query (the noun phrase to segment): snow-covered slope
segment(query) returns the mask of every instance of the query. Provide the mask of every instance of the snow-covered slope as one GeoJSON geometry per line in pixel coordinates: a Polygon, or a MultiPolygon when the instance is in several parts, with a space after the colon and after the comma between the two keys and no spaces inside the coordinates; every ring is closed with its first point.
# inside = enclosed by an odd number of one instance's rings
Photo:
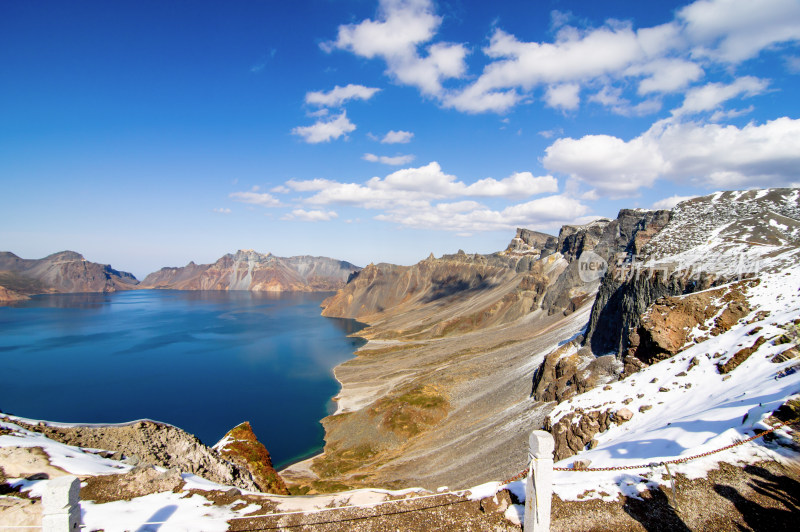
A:
{"type": "MultiPolygon", "coordinates": [[[[614,421],[607,430],[596,433],[589,449],[556,464],[568,468],[576,460],[589,460],[591,468],[613,467],[655,463],[696,455],[719,449],[768,427],[761,421],[795,394],[800,394],[800,362],[796,350],[797,325],[800,321],[800,255],[798,248],[798,221],[784,214],[798,214],[798,190],[784,190],[718,193],[712,197],[680,204],[670,224],[649,245],[650,258],[640,269],[664,267],[683,275],[697,275],[700,271],[731,279],[731,289],[740,290],[750,311],[724,333],[707,334],[720,317],[720,310],[686,336],[690,339],[676,355],[646,367],[618,382],[591,390],[559,404],[550,415],[550,425],[578,425],[584,416],[608,412],[614,421]],[[708,213],[690,214],[699,205],[708,213]],[[629,413],[633,414],[629,421],[621,420],[629,413]],[[741,276],[749,281],[736,283],[741,276]]],[[[657,483],[666,483],[667,474],[663,467],[611,472],[555,472],[555,492],[564,499],[592,497],[615,499],[620,493],[633,495],[657,483]]],[[[784,448],[766,446],[759,440],[673,467],[672,473],[680,472],[691,478],[703,475],[721,461],[750,463],[789,452],[784,448]]],[[[698,297],[696,293],[674,298],[698,297]]]]}

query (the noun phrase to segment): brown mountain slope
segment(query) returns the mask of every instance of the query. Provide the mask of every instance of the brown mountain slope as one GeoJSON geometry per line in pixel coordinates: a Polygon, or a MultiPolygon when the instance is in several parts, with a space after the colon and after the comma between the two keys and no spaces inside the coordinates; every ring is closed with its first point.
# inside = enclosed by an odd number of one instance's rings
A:
{"type": "Polygon", "coordinates": [[[344,486],[421,487],[464,487],[513,474],[523,466],[529,429],[540,426],[551,407],[531,397],[533,376],[544,355],[565,340],[580,334],[586,323],[600,279],[581,280],[578,258],[589,249],[607,258],[647,241],[668,220],[668,211],[622,211],[616,220],[600,220],[584,226],[565,226],[557,238],[520,229],[506,250],[492,255],[458,254],[428,259],[409,267],[384,264],[370,265],[354,276],[344,288],[323,303],[323,315],[356,318],[370,326],[357,334],[370,340],[355,357],[334,369],[341,386],[337,413],[324,419],[326,444],[323,455],[280,472],[290,489],[323,491],[344,486]]]}
{"type": "Polygon", "coordinates": [[[88,261],[80,254],[70,251],[64,251],[47,256],[42,259],[23,259],[10,252],[0,252],[0,285],[10,290],[23,294],[31,294],[53,292],[65,293],[88,292],[111,292],[119,290],[129,290],[137,287],[138,281],[132,274],[115,270],[109,266],[88,261]]]}

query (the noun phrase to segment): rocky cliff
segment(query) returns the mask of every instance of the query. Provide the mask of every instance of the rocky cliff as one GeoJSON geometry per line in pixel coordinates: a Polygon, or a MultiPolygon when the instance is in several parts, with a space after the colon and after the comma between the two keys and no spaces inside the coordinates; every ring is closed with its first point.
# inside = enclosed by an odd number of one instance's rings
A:
{"type": "MultiPolygon", "coordinates": [[[[562,401],[602,385],[610,391],[613,383],[624,378],[634,387],[633,375],[663,361],[685,360],[685,370],[676,370],[670,386],[656,386],[658,394],[667,394],[694,368],[711,360],[714,374],[730,377],[731,373],[762,348],[768,364],[790,362],[798,356],[792,339],[775,333],[791,330],[800,322],[794,309],[772,317],[769,308],[790,305],[795,293],[797,256],[800,251],[800,189],[770,189],[719,193],[683,202],[672,211],[666,224],[646,242],[611,263],[594,302],[584,342],[550,352],[536,373],[534,395],[536,399],[562,401]],[[589,371],[591,366],[605,359],[612,372],[589,371]],[[784,288],[787,293],[774,296],[784,288]]],[[[597,444],[596,436],[636,414],[626,406],[637,403],[630,392],[616,412],[609,408],[571,411],[561,403],[558,415],[549,417],[544,427],[556,437],[556,457],[562,459],[597,444]]],[[[775,379],[798,371],[798,365],[775,375],[775,379]]],[[[654,407],[652,402],[639,406],[639,415],[654,407]]],[[[637,394],[636,399],[646,403],[648,394],[637,394]]],[[[686,391],[693,384],[679,385],[686,391]]]]}
{"type": "Polygon", "coordinates": [[[234,254],[227,254],[212,264],[197,265],[193,261],[184,267],[167,267],[148,275],[141,283],[141,288],[173,289],[184,290],[241,290],[264,291],[334,291],[344,286],[351,274],[361,269],[347,262],[324,257],[299,256],[286,258],[278,257],[268,253],[263,254],[250,250],[241,250],[234,254]]]}
{"type": "Polygon", "coordinates": [[[119,290],[128,290],[136,288],[139,283],[132,274],[116,270],[109,266],[88,261],[80,254],[70,251],[64,251],[47,256],[42,259],[23,259],[10,252],[0,252],[0,286],[8,290],[21,294],[95,292],[113,292],[119,290]]]}
{"type": "Polygon", "coordinates": [[[764,190],[721,192],[683,202],[674,208],[672,212],[654,216],[646,226],[637,230],[635,235],[650,234],[648,240],[634,237],[635,245],[612,261],[599,289],[586,335],[587,342],[597,355],[611,352],[621,354],[628,346],[629,333],[638,326],[640,318],[651,305],[661,298],[697,292],[752,274],[770,259],[757,253],[772,246],[784,247],[798,245],[800,217],[799,191],[795,189],[770,189],[764,190]]]}

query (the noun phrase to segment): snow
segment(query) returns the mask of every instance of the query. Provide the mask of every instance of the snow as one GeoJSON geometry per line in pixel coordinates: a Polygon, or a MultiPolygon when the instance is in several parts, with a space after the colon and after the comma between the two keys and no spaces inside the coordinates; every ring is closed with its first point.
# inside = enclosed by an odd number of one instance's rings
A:
{"type": "Polygon", "coordinates": [[[520,526],[524,520],[524,512],[525,510],[524,505],[518,504],[511,504],[506,510],[503,516],[513,524],[520,526]]]}
{"type": "Polygon", "coordinates": [[[778,223],[775,219],[770,219],[768,224],[772,227],[775,227],[783,231],[787,231],[789,226],[778,223]]]}
{"type": "Polygon", "coordinates": [[[228,530],[227,520],[236,517],[244,516],[259,509],[258,505],[248,505],[236,511],[231,509],[237,505],[241,506],[244,501],[237,501],[225,506],[215,506],[205,498],[197,494],[188,496],[184,493],[163,492],[136,498],[129,501],[118,501],[101,504],[85,501],[81,501],[82,517],[86,530],[104,530],[108,532],[133,530],[142,531],[159,531],[202,530],[211,532],[228,530]]]}
{"type": "Polygon", "coordinates": [[[14,433],[0,436],[0,447],[21,447],[26,448],[41,447],[48,456],[51,465],[60,468],[69,473],[77,476],[98,475],[127,472],[131,469],[129,465],[116,461],[100,457],[90,450],[86,451],[78,447],[66,445],[49,439],[40,433],[29,431],[13,423],[5,421],[0,421],[0,427],[14,431],[14,433]]]}
{"type": "Polygon", "coordinates": [[[484,484],[470,488],[467,498],[472,501],[478,501],[485,498],[493,496],[498,492],[501,487],[501,482],[489,482],[484,484]]]}
{"type": "MultiPolygon", "coordinates": [[[[760,285],[749,288],[748,295],[752,313],[725,333],[689,347],[672,358],[655,364],[611,385],[609,390],[596,388],[557,406],[550,415],[554,422],[578,407],[587,411],[626,408],[635,413],[631,420],[597,435],[598,446],[558,463],[556,467],[569,467],[575,459],[590,459],[592,467],[607,467],[655,463],[712,451],[753,435],[756,428],[767,428],[761,421],[793,395],[800,392],[800,372],[784,372],[798,363],[797,359],[781,363],[770,362],[775,355],[790,348],[791,344],[775,345],[769,340],[786,332],[781,326],[800,317],[800,265],[762,275],[760,285]],[[726,375],[719,374],[716,363],[723,363],[744,346],[751,346],[762,335],[767,341],[736,369],[726,375]],[[749,324],[759,310],[770,310],[770,316],[749,324]],[[763,328],[756,334],[748,334],[757,327],[763,328]],[[638,409],[646,405],[653,407],[643,412],[638,409]],[[699,362],[689,370],[692,358],[699,362]]],[[[573,500],[592,498],[615,500],[620,494],[635,497],[642,491],[668,481],[663,465],[626,472],[554,472],[554,492],[564,499],[573,500]]],[[[670,467],[672,474],[678,472],[692,479],[704,476],[720,462],[745,463],[766,459],[781,460],[781,451],[757,441],[724,452],[670,467]]]]}

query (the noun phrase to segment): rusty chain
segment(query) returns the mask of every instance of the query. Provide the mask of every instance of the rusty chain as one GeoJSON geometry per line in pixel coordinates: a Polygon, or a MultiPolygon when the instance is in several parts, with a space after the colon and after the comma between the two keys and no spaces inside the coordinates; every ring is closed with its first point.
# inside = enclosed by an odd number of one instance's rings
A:
{"type": "MultiPolygon", "coordinates": [[[[663,465],[684,463],[725,451],[755,440],[793,423],[800,421],[800,417],[779,424],[743,440],[738,440],[733,443],[718,449],[690,456],[665,461],[655,462],[644,464],[617,466],[599,467],[590,468],[590,467],[576,469],[569,467],[553,467],[553,471],[580,472],[593,472],[616,471],[651,468],[663,465]]],[[[527,468],[510,478],[501,483],[506,484],[523,479],[528,475],[529,469],[527,468]]]]}

